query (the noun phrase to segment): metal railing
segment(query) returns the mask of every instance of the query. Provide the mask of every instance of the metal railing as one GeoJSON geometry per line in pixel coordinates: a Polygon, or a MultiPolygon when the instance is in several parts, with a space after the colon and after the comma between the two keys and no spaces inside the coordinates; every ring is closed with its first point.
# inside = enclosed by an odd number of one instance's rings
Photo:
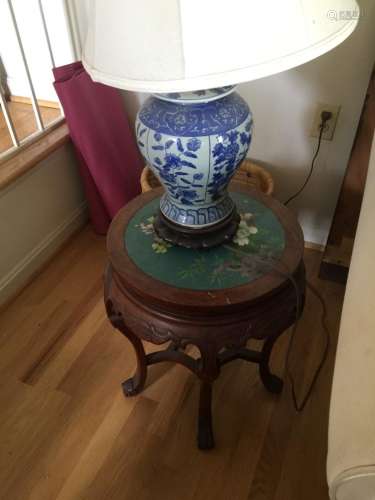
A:
{"type": "MultiPolygon", "coordinates": [[[[12,25],[16,38],[30,91],[31,104],[37,128],[35,132],[22,139],[18,137],[17,131],[11,115],[4,91],[0,83],[0,110],[3,114],[13,146],[5,151],[0,153],[0,161],[6,159],[15,154],[26,146],[35,141],[55,127],[64,120],[63,111],[60,104],[61,116],[45,125],[44,125],[33,82],[23,44],[22,39],[13,5],[12,0],[7,0],[10,17],[12,25]]],[[[63,0],[65,14],[67,21],[69,39],[75,60],[78,60],[81,48],[79,38],[78,29],[76,21],[75,8],[73,0],[63,0]]],[[[51,64],[51,69],[56,67],[55,61],[44,10],[42,0],[38,0],[39,13],[51,64]]]]}

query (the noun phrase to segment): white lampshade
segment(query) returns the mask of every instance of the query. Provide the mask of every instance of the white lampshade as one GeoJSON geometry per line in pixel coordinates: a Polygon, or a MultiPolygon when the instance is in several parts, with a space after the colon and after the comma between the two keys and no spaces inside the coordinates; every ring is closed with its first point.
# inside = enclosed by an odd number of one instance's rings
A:
{"type": "Polygon", "coordinates": [[[130,90],[152,92],[168,92],[207,89],[256,79],[280,72],[302,64],[323,54],[340,44],[353,32],[358,21],[359,9],[355,0],[91,0],[88,34],[84,51],[83,62],[86,69],[94,80],[116,87],[130,90]]]}

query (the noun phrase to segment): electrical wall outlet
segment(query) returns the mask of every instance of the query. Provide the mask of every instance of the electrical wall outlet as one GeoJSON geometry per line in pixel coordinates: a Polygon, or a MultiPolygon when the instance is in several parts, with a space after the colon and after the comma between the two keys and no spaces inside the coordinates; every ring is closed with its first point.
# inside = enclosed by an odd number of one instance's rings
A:
{"type": "Polygon", "coordinates": [[[322,103],[317,103],[316,110],[314,120],[310,136],[313,137],[319,137],[321,120],[321,113],[324,111],[328,111],[332,113],[332,118],[326,122],[323,134],[322,139],[329,141],[333,141],[334,133],[336,128],[338,117],[342,106],[331,105],[322,103]]]}

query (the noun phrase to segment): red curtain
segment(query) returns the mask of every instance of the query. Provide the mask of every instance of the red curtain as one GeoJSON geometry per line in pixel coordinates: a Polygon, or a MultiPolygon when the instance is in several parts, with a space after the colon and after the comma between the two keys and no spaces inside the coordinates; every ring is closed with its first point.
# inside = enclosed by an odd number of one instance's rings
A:
{"type": "Polygon", "coordinates": [[[89,208],[92,223],[96,231],[101,234],[105,234],[112,219],[119,209],[134,197],[140,193],[140,175],[142,168],[142,161],[126,116],[122,99],[117,89],[101,84],[93,82],[83,67],[81,61],[53,69],[55,81],[54,85],[64,111],[72,140],[76,149],[80,164],[80,171],[83,181],[89,208]]]}

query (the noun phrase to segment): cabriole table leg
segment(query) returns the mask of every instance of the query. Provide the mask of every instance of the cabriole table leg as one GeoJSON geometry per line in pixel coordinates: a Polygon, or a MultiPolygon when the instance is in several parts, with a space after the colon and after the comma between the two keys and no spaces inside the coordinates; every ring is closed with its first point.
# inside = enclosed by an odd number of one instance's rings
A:
{"type": "Polygon", "coordinates": [[[263,346],[261,354],[261,359],[259,363],[259,369],[260,377],[266,389],[270,392],[276,394],[281,394],[283,387],[283,381],[277,376],[271,373],[269,366],[269,362],[273,347],[275,343],[280,336],[283,332],[282,331],[266,339],[263,346]]]}
{"type": "Polygon", "coordinates": [[[212,399],[212,383],[204,380],[201,383],[199,402],[198,427],[198,433],[197,438],[198,444],[198,448],[202,450],[206,450],[214,448],[215,444],[212,426],[212,411],[211,407],[212,399]]]}
{"type": "Polygon", "coordinates": [[[201,368],[200,373],[198,374],[201,379],[201,384],[199,401],[198,424],[198,435],[197,433],[198,448],[202,450],[206,450],[214,448],[215,444],[212,426],[212,384],[220,374],[220,365],[218,359],[217,346],[210,344],[201,344],[199,347],[201,354],[200,366],[201,368]]]}
{"type": "MultiPolygon", "coordinates": [[[[132,396],[140,393],[144,387],[147,375],[147,359],[142,342],[125,324],[122,315],[115,310],[113,303],[111,299],[107,299],[105,303],[107,315],[113,326],[121,332],[125,336],[126,336],[133,346],[136,355],[137,363],[137,367],[134,376],[128,379],[121,384],[125,395],[128,396],[132,396]]],[[[112,276],[107,271],[107,278],[106,282],[108,285],[109,281],[108,276],[112,276]]],[[[108,292],[106,294],[108,297],[108,292]]]]}
{"type": "Polygon", "coordinates": [[[136,354],[137,362],[137,367],[134,376],[126,380],[122,383],[122,387],[125,395],[128,396],[132,396],[138,394],[143,390],[145,383],[147,375],[147,362],[145,353],[143,345],[141,340],[136,337],[130,330],[125,331],[127,332],[123,332],[132,344],[134,348],[136,354]]]}

